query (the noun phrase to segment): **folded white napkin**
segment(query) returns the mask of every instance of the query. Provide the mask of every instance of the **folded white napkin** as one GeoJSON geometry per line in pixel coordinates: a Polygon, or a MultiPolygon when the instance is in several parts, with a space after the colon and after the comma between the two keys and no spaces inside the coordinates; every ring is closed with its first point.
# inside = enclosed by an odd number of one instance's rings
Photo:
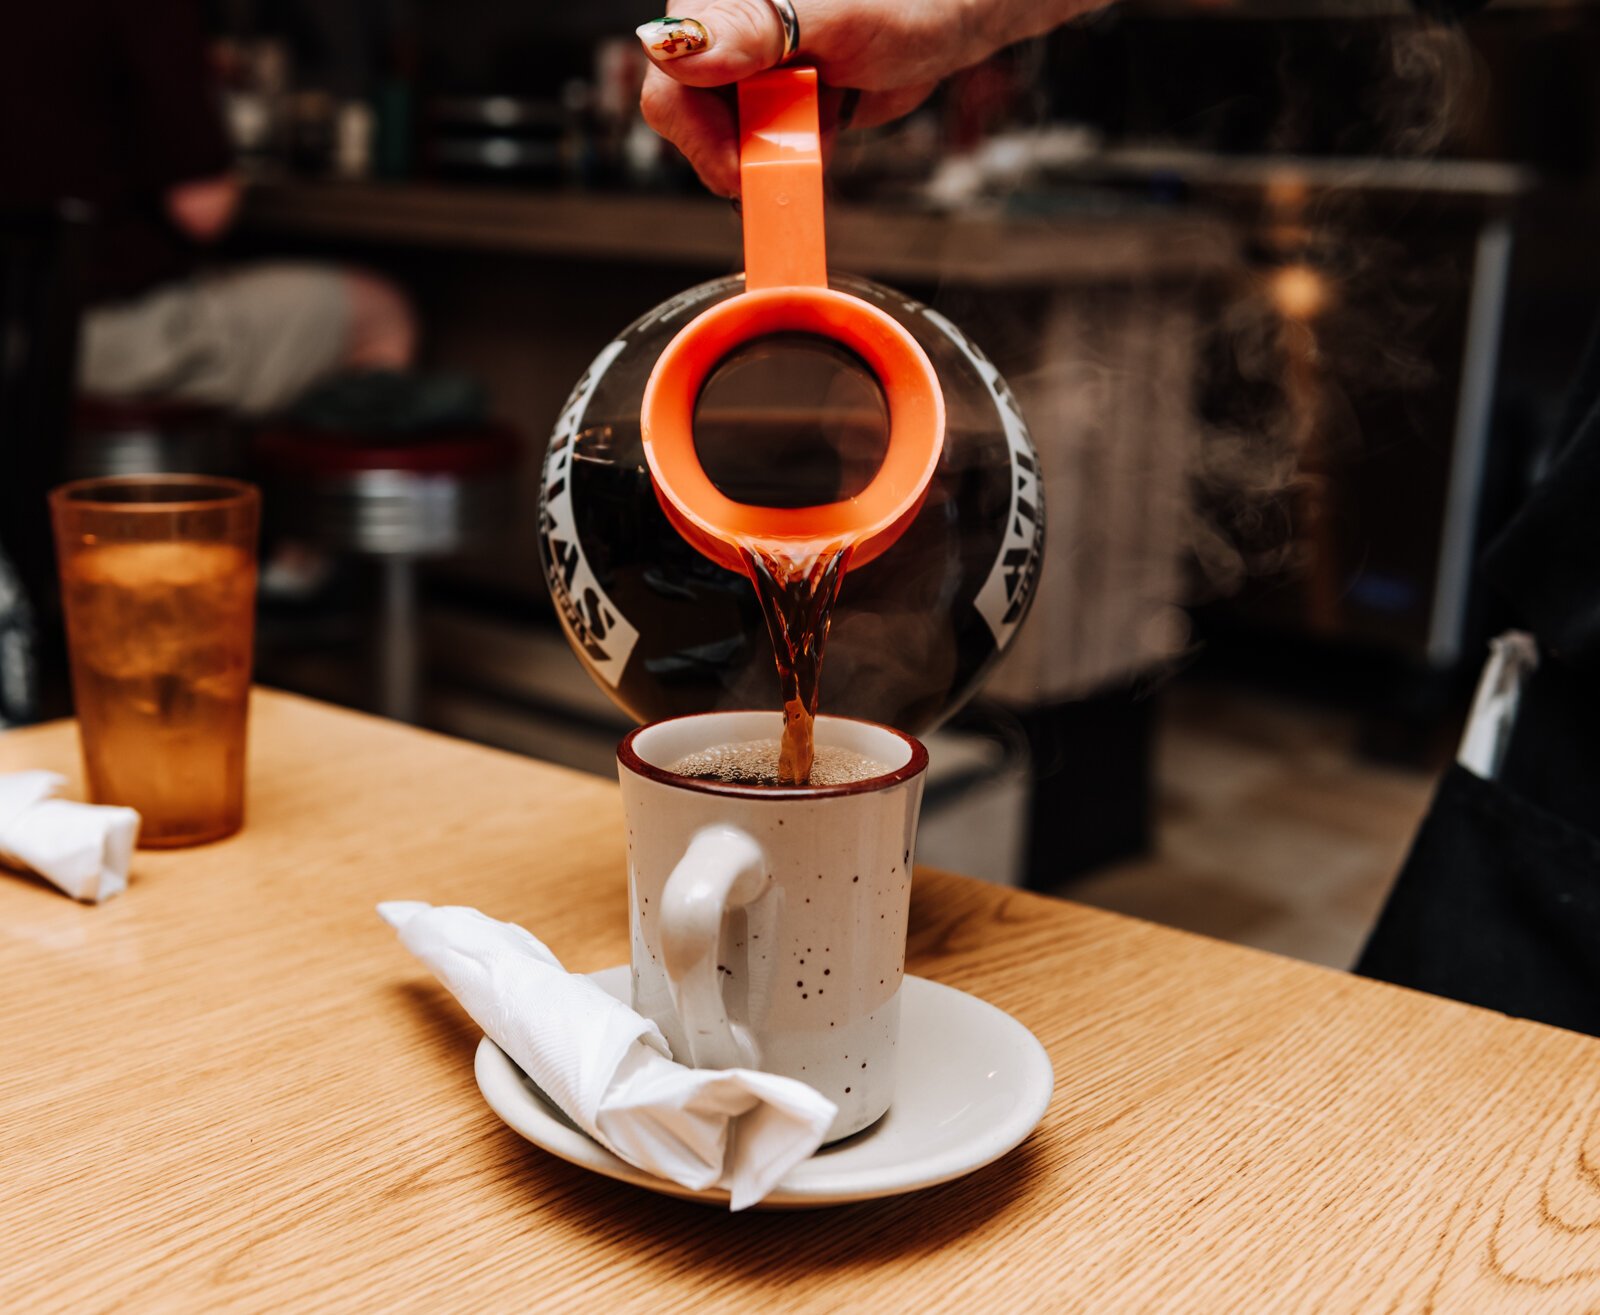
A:
{"type": "Polygon", "coordinates": [[[837,1112],[834,1103],[796,1080],[747,1069],[695,1070],[674,1062],[657,1027],[584,976],[568,973],[543,943],[521,927],[496,921],[469,907],[436,907],[414,900],[380,903],[378,913],[398,931],[403,944],[435,973],[487,1035],[583,1130],[628,1163],[696,1191],[719,1185],[731,1193],[731,1208],[739,1211],[761,1200],[792,1167],[816,1151],[837,1112]]]}
{"type": "Polygon", "coordinates": [[[76,899],[98,903],[125,890],[141,816],[132,808],[83,804],[54,797],[66,783],[66,778],[48,771],[24,771],[0,775],[0,864],[28,869],[42,876],[76,899]]]}

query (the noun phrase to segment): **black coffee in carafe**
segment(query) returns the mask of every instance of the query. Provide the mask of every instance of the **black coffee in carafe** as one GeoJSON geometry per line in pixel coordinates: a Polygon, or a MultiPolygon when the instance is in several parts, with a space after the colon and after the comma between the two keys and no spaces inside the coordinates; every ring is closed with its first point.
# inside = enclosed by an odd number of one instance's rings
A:
{"type": "MultiPolygon", "coordinates": [[[[557,422],[543,468],[540,542],[547,580],[567,637],[596,682],[635,719],[646,721],[709,710],[784,706],[767,619],[748,576],[711,562],[673,529],[654,493],[639,433],[639,399],[661,348],[699,312],[744,290],[737,276],[702,285],[643,316],[603,350],[579,382],[557,422]]],[[[947,319],[901,295],[862,280],[834,275],[829,282],[893,315],[926,351],[943,387],[946,417],[944,450],[919,511],[890,548],[842,577],[826,636],[822,702],[829,713],[883,722],[916,734],[937,725],[968,698],[1011,640],[1033,597],[1043,526],[1035,452],[1014,400],[995,368],[947,319]]],[[[795,423],[780,395],[751,415],[738,414],[761,389],[725,390],[712,375],[697,407],[696,438],[707,471],[730,496],[769,506],[789,488],[793,498],[850,496],[852,484],[871,477],[882,421],[873,418],[873,391],[835,361],[826,371],[813,359],[804,366],[826,402],[809,428],[795,423]]]]}

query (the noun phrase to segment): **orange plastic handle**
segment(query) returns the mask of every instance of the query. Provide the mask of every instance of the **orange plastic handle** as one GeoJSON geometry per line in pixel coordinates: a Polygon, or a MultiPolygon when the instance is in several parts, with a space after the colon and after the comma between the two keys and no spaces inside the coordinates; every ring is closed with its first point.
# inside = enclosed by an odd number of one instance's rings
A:
{"type": "Polygon", "coordinates": [[[742,551],[757,544],[801,554],[844,546],[852,548],[847,570],[869,562],[892,546],[919,512],[942,453],[945,423],[944,400],[932,364],[911,333],[885,311],[827,284],[817,77],[814,69],[787,68],[758,75],[740,83],[741,169],[746,275],[744,291],[703,311],[679,331],[655,362],[641,402],[640,431],[657,500],[673,527],[706,557],[731,570],[743,571],[742,551]],[[745,342],[788,331],[817,335],[846,345],[864,361],[883,388],[889,411],[888,445],[882,464],[866,488],[849,498],[816,507],[770,508],[734,502],[715,486],[700,464],[693,433],[694,409],[701,388],[717,364],[745,342]]]}
{"type": "Polygon", "coordinates": [[[676,530],[708,558],[741,571],[740,544],[763,544],[805,554],[847,544],[854,547],[848,570],[863,565],[890,547],[916,515],[941,457],[945,420],[943,399],[934,370],[914,338],[888,314],[850,295],[826,288],[783,287],[743,293],[706,309],[668,344],[648,381],[641,407],[641,432],[657,498],[676,530]],[[774,509],[735,502],[717,489],[701,465],[693,443],[693,414],[700,387],[719,362],[742,343],[784,332],[806,333],[839,342],[856,353],[883,385],[890,412],[889,439],[882,464],[866,488],[848,499],[816,506],[774,509]]]}
{"type": "Polygon", "coordinates": [[[741,147],[741,188],[747,289],[801,286],[826,287],[827,279],[823,198],[823,169],[819,120],[817,71],[810,68],[783,68],[756,75],[738,84],[741,147]]]}

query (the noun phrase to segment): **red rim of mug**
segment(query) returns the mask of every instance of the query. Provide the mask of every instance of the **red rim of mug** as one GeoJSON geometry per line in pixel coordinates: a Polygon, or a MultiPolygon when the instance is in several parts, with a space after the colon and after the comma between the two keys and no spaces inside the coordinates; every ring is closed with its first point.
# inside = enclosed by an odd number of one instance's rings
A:
{"type": "Polygon", "coordinates": [[[929,753],[919,740],[891,726],[858,718],[831,718],[865,726],[888,733],[906,744],[911,754],[905,764],[888,772],[864,780],[826,786],[751,786],[684,776],[649,763],[634,749],[634,742],[641,733],[678,722],[753,711],[781,717],[780,713],[757,709],[730,709],[712,713],[698,713],[667,719],[631,729],[618,746],[617,757],[622,767],[633,774],[666,786],[703,793],[750,800],[783,801],[791,802],[842,797],[884,790],[913,779],[927,769],[929,753]]]}

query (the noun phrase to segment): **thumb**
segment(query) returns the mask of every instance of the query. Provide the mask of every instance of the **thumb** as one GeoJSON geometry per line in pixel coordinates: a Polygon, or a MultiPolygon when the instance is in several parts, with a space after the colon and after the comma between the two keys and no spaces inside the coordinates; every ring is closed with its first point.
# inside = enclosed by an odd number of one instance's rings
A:
{"type": "Polygon", "coordinates": [[[775,65],[784,53],[784,29],[770,0],[688,0],[673,15],[644,24],[635,30],[652,61],[668,76],[691,87],[712,87],[728,85],[775,65]]]}

